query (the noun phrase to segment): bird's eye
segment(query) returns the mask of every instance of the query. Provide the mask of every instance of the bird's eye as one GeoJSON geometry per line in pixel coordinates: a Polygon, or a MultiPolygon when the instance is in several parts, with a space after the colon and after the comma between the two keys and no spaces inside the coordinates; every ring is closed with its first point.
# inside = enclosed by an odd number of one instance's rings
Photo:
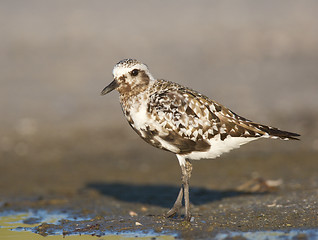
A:
{"type": "Polygon", "coordinates": [[[135,69],[131,71],[131,75],[133,76],[137,76],[139,72],[139,70],[137,69],[135,69]]]}

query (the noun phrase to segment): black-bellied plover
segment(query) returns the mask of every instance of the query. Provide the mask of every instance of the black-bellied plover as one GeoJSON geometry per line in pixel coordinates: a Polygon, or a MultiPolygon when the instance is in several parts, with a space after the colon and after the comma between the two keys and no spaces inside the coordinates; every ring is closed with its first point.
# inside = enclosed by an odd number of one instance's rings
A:
{"type": "Polygon", "coordinates": [[[276,128],[256,123],[249,120],[236,114],[224,106],[193,90],[173,82],[154,78],[146,65],[134,59],[124,59],[116,64],[113,70],[113,74],[114,80],[106,87],[102,90],[101,94],[104,95],[115,89],[120,93],[120,102],[124,113],[130,125],[140,137],[153,146],[176,154],[181,167],[182,177],[182,184],[177,198],[172,208],[167,212],[166,217],[174,216],[182,206],[182,201],[184,196],[185,208],[185,220],[190,221],[191,217],[189,206],[189,180],[191,176],[192,166],[189,160],[199,160],[205,158],[215,158],[226,152],[239,147],[241,145],[257,139],[263,138],[296,139],[299,134],[280,130],[276,128]]]}

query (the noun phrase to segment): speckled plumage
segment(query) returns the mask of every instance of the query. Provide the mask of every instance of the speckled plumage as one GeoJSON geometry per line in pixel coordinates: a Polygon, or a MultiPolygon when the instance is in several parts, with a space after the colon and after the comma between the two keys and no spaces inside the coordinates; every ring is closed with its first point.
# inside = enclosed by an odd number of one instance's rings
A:
{"type": "Polygon", "coordinates": [[[105,94],[116,88],[120,95],[120,102],[124,113],[130,125],[142,139],[155,147],[163,149],[174,153],[177,155],[180,165],[185,168],[189,159],[196,160],[203,158],[214,158],[237,147],[248,142],[261,138],[297,139],[298,134],[280,130],[276,128],[256,123],[238,115],[222,105],[195,91],[173,82],[157,79],[152,76],[147,66],[136,60],[132,59],[125,59],[116,64],[113,71],[114,81],[103,90],[102,94],[105,94]]]}

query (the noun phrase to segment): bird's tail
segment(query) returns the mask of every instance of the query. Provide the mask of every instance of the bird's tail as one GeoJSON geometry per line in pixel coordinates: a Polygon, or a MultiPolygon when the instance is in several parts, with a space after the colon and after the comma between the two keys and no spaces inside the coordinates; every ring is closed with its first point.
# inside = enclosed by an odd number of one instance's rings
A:
{"type": "Polygon", "coordinates": [[[298,136],[300,136],[300,134],[295,133],[281,130],[277,128],[260,124],[254,123],[250,123],[248,124],[252,125],[263,132],[264,132],[263,136],[266,137],[266,136],[270,138],[279,138],[285,140],[299,140],[298,136]]]}

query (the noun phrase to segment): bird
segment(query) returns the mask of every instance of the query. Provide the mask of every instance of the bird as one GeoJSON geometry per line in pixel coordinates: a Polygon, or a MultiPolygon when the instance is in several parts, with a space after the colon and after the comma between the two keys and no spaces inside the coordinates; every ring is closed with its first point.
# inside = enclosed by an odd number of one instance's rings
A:
{"type": "Polygon", "coordinates": [[[173,218],[180,210],[184,198],[184,220],[188,222],[192,219],[189,196],[189,183],[192,171],[192,160],[212,159],[252,141],[263,138],[268,138],[288,140],[298,140],[299,134],[281,130],[277,128],[253,122],[235,113],[219,103],[192,89],[170,81],[154,78],[147,65],[135,59],[129,59],[120,60],[113,68],[113,80],[101,91],[101,95],[107,94],[114,90],[118,90],[120,103],[125,116],[133,130],[145,141],[154,147],[175,153],[181,168],[181,187],[174,205],[164,216],[173,218]]]}

